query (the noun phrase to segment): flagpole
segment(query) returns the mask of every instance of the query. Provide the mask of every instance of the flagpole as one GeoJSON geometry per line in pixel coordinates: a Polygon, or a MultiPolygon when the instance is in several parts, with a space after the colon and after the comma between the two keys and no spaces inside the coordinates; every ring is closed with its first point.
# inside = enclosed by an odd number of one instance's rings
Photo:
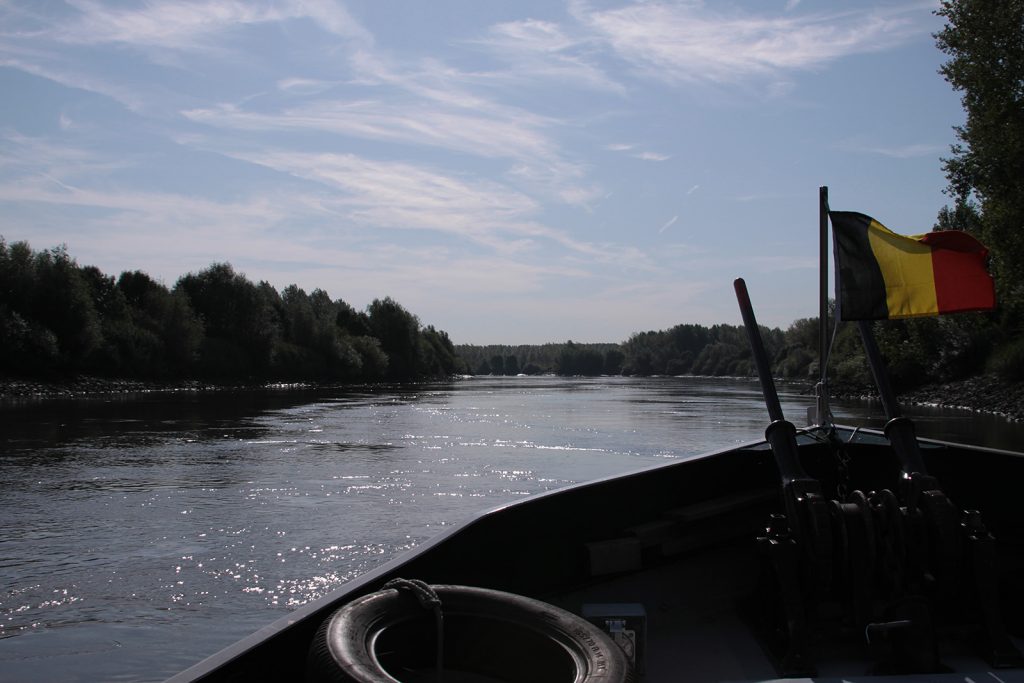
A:
{"type": "Polygon", "coordinates": [[[823,426],[829,422],[827,375],[827,368],[829,344],[828,335],[828,214],[828,186],[820,186],[819,191],[819,380],[816,390],[816,424],[823,426]]]}

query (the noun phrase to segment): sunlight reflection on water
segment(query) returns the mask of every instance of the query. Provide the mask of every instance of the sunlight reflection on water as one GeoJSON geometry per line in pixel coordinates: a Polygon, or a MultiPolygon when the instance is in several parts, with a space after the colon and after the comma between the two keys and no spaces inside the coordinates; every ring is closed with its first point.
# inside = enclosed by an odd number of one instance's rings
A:
{"type": "MultiPolygon", "coordinates": [[[[761,438],[767,419],[757,384],[748,381],[678,378],[569,380],[546,378],[485,378],[397,390],[252,393],[182,397],[149,395],[136,401],[44,403],[2,410],[0,505],[0,680],[160,680],[475,513],[534,493],[761,438]]],[[[783,407],[792,421],[800,422],[809,398],[783,391],[783,407]]],[[[867,422],[873,407],[838,405],[836,414],[867,422]]],[[[923,413],[919,432],[940,423],[923,413]]],[[[973,424],[958,415],[940,424],[973,424]]]]}

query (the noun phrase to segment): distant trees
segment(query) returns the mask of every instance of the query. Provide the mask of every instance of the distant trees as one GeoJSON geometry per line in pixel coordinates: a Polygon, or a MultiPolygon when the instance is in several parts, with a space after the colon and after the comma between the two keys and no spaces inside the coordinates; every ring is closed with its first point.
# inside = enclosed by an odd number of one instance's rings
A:
{"type": "Polygon", "coordinates": [[[570,376],[596,376],[603,374],[604,362],[603,355],[598,350],[575,344],[570,340],[563,347],[556,361],[555,370],[557,375],[570,376]]]}
{"type": "Polygon", "coordinates": [[[10,376],[56,377],[83,373],[114,377],[168,379],[199,377],[224,380],[397,381],[452,375],[459,367],[453,344],[445,332],[420,325],[419,320],[391,298],[374,301],[364,314],[318,288],[309,294],[293,284],[279,293],[267,282],[254,283],[225,263],[215,263],[201,271],[185,275],[170,289],[139,271],[126,271],[115,279],[92,266],[80,267],[62,246],[35,253],[25,241],[8,245],[0,236],[0,359],[0,373],[10,376]]]}
{"type": "MultiPolygon", "coordinates": [[[[374,300],[363,312],[317,288],[309,294],[294,284],[279,292],[267,282],[254,283],[223,262],[184,276],[170,289],[140,271],[124,271],[116,279],[91,266],[80,267],[62,247],[35,252],[24,242],[9,244],[0,239],[0,375],[51,378],[77,374],[146,379],[203,378],[232,381],[397,382],[458,374],[661,375],[754,376],[755,370],[745,331],[741,326],[681,324],[666,330],[637,332],[622,344],[574,343],[510,346],[455,346],[445,332],[426,325],[390,297],[374,300]]],[[[877,323],[874,331],[898,391],[927,382],[956,379],[988,369],[1010,379],[1024,379],[1024,361],[1013,344],[1001,344],[1001,332],[984,313],[877,323]]],[[[775,377],[813,381],[818,376],[818,319],[796,320],[785,330],[760,328],[775,377]]],[[[864,387],[872,383],[855,325],[842,323],[831,342],[830,377],[837,383],[864,387]]],[[[974,213],[962,207],[939,214],[939,228],[974,221],[974,213]]]]}
{"type": "MultiPolygon", "coordinates": [[[[651,331],[633,334],[623,345],[623,373],[644,375],[657,374],[678,375],[685,374],[719,376],[727,375],[746,376],[754,372],[750,362],[749,345],[743,328],[730,325],[716,325],[710,328],[693,324],[685,324],[661,331],[651,331]]],[[[761,332],[770,357],[774,356],[777,350],[782,344],[782,332],[762,327],[761,332]]]]}
{"type": "Polygon", "coordinates": [[[582,375],[621,374],[623,355],[619,344],[609,343],[580,344],[570,341],[565,344],[551,343],[539,345],[522,345],[516,346],[494,345],[485,346],[473,345],[459,345],[455,347],[461,372],[480,375],[501,375],[512,376],[520,374],[531,375],[545,374],[582,375]]]}

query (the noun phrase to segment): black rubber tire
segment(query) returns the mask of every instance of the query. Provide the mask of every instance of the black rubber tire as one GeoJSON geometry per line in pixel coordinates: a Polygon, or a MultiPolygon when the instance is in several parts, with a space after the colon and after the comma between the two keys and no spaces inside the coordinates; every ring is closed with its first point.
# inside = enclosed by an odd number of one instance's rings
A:
{"type": "MultiPolygon", "coordinates": [[[[434,585],[444,611],[444,680],[503,681],[510,683],[626,683],[632,680],[632,669],[624,652],[600,629],[580,617],[546,603],[510,593],[468,586],[434,585]]],[[[436,633],[434,615],[406,591],[388,589],[359,598],[335,611],[321,626],[309,650],[306,681],[402,682],[436,680],[436,633]]]]}

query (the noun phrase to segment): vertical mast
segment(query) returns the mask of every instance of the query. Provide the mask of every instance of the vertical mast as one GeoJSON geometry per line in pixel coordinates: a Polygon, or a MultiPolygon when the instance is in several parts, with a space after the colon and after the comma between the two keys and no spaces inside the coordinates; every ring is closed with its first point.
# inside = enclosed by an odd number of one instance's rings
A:
{"type": "Polygon", "coordinates": [[[819,379],[815,389],[816,401],[814,422],[821,427],[830,424],[830,417],[828,405],[827,367],[829,347],[828,330],[828,208],[828,186],[820,186],[819,191],[819,379]]]}

